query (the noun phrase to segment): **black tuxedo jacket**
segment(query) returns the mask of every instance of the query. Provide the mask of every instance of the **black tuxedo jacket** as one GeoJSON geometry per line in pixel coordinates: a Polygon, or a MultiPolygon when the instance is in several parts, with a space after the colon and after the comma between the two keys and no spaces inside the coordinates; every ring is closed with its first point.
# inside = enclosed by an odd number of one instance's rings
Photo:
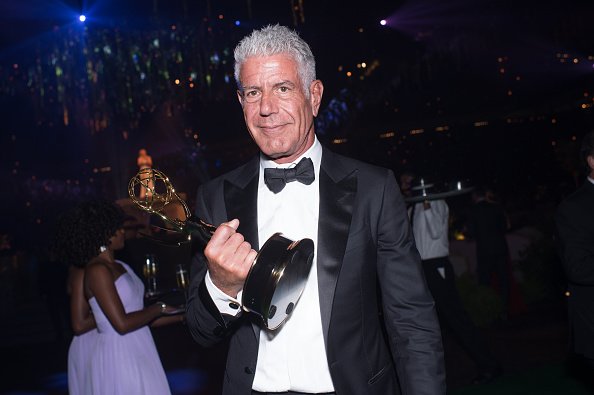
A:
{"type": "MultiPolygon", "coordinates": [[[[320,196],[317,262],[319,296],[328,365],[337,395],[373,394],[382,395],[399,393],[399,386],[403,394],[445,394],[445,373],[441,336],[432,298],[427,288],[402,198],[392,172],[337,155],[324,148],[319,179],[320,196]]],[[[209,345],[231,335],[223,388],[223,394],[250,395],[257,361],[259,329],[250,319],[249,313],[234,317],[220,315],[204,284],[206,268],[203,256],[199,254],[193,271],[187,309],[187,322],[193,337],[201,345],[209,345]]],[[[259,160],[257,156],[249,163],[200,187],[197,198],[197,215],[215,225],[234,218],[240,218],[239,232],[254,246],[258,246],[257,197],[259,160]]]]}
{"type": "Polygon", "coordinates": [[[594,220],[594,185],[587,180],[583,186],[561,203],[556,214],[556,221],[557,229],[560,240],[560,251],[566,274],[570,295],[568,299],[568,310],[571,328],[572,341],[575,352],[594,359],[594,220]]]}

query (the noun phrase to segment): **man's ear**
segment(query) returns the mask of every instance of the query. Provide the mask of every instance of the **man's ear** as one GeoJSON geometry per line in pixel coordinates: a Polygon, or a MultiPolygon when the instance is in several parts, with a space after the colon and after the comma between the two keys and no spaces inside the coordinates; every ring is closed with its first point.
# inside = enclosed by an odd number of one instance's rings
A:
{"type": "Polygon", "coordinates": [[[243,109],[243,98],[242,93],[239,89],[235,92],[237,93],[237,97],[239,102],[243,109]]]}
{"type": "Polygon", "coordinates": [[[310,85],[310,102],[312,109],[313,117],[317,117],[324,89],[323,84],[320,80],[314,80],[310,85]]]}
{"type": "Polygon", "coordinates": [[[587,162],[592,174],[594,173],[594,157],[593,155],[589,155],[587,158],[587,162]]]}

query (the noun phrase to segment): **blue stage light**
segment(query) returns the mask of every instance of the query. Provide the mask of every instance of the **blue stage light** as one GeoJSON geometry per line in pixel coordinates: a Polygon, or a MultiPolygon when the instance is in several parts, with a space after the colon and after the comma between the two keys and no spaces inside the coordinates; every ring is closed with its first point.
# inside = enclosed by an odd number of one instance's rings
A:
{"type": "Polygon", "coordinates": [[[236,26],[240,26],[240,23],[242,23],[238,20],[236,20],[235,23],[236,26]]]}
{"type": "Polygon", "coordinates": [[[86,20],[86,16],[83,14],[81,14],[78,19],[79,19],[80,22],[85,22],[86,20]]]}

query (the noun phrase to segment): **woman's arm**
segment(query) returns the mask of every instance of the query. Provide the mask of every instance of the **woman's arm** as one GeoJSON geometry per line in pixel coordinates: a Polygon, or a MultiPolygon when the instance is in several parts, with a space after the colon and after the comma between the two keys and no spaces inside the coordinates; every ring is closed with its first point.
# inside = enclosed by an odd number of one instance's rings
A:
{"type": "Polygon", "coordinates": [[[69,284],[68,288],[70,296],[71,317],[71,324],[74,334],[79,335],[83,334],[95,328],[96,324],[89,305],[84,294],[84,269],[81,268],[71,267],[69,274],[69,284]]]}
{"type": "MultiPolygon", "coordinates": [[[[159,327],[172,324],[179,323],[184,323],[185,325],[185,312],[184,314],[180,314],[168,316],[161,317],[155,320],[151,323],[151,327],[159,327]]],[[[167,306],[167,309],[171,308],[171,306],[167,306]]]]}
{"type": "Polygon", "coordinates": [[[90,297],[94,296],[102,310],[116,331],[121,334],[126,334],[150,323],[161,316],[166,310],[167,306],[157,303],[140,310],[134,312],[126,313],[116,289],[115,284],[115,280],[109,268],[103,262],[95,262],[88,265],[85,271],[85,283],[90,297]]]}

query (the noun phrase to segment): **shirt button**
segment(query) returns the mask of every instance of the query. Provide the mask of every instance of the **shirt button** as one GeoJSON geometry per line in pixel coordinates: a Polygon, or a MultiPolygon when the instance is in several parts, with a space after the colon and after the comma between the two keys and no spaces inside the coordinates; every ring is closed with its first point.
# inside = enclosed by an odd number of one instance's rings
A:
{"type": "Polygon", "coordinates": [[[229,305],[229,307],[235,310],[236,310],[240,307],[239,304],[238,304],[234,302],[230,302],[229,305]]]}

